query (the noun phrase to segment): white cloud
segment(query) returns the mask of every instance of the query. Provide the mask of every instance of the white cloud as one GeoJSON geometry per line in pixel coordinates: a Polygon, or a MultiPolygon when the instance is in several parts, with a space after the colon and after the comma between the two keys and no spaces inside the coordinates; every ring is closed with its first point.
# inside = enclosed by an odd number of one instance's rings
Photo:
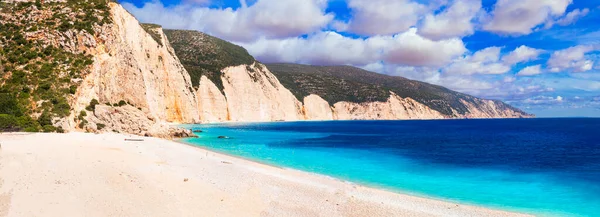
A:
{"type": "Polygon", "coordinates": [[[467,50],[460,39],[451,39],[439,41],[433,41],[422,37],[416,34],[417,29],[411,29],[406,32],[392,36],[374,36],[367,39],[355,39],[342,36],[338,33],[329,31],[316,33],[306,38],[270,39],[261,39],[255,42],[241,44],[261,61],[270,62],[295,62],[311,64],[342,64],[365,65],[383,60],[387,64],[400,64],[408,66],[441,66],[448,63],[454,58],[463,54],[467,50]]]}
{"type": "Polygon", "coordinates": [[[470,35],[474,33],[474,26],[472,21],[481,9],[481,0],[455,0],[452,5],[442,12],[436,15],[432,14],[427,15],[424,20],[422,25],[419,30],[419,34],[434,40],[444,39],[453,37],[470,35]]]}
{"type": "Polygon", "coordinates": [[[501,47],[489,47],[476,52],[470,56],[465,56],[455,61],[447,67],[442,70],[446,73],[455,74],[469,75],[474,74],[503,74],[508,72],[512,68],[500,62],[500,57],[501,47]]]}
{"type": "Polygon", "coordinates": [[[202,31],[228,40],[239,41],[251,41],[260,37],[277,38],[295,37],[299,35],[315,32],[327,26],[333,19],[333,15],[324,13],[327,4],[326,0],[259,0],[250,7],[242,7],[236,10],[230,8],[222,9],[213,9],[190,4],[184,4],[172,7],[166,7],[158,1],[145,3],[143,7],[139,8],[129,3],[123,3],[123,6],[141,21],[160,24],[166,28],[191,29],[202,31]]]}
{"type": "Polygon", "coordinates": [[[563,50],[555,51],[551,56],[547,63],[550,70],[552,72],[570,71],[575,72],[583,72],[588,71],[592,69],[594,65],[594,61],[587,59],[586,58],[585,54],[600,49],[596,46],[586,45],[579,45],[577,46],[571,47],[563,50]]]}
{"type": "Polygon", "coordinates": [[[539,55],[543,52],[543,50],[531,48],[527,46],[523,45],[522,45],[510,53],[504,56],[503,55],[502,61],[509,65],[513,65],[517,63],[525,62],[537,59],[539,55]]]}
{"type": "Polygon", "coordinates": [[[532,66],[529,66],[524,68],[517,73],[518,76],[528,76],[537,75],[542,73],[541,66],[542,65],[536,65],[532,66]]]}
{"type": "Polygon", "coordinates": [[[503,82],[507,83],[511,83],[517,80],[515,79],[517,78],[510,76],[506,76],[505,78],[504,76],[503,82]]]}
{"type": "Polygon", "coordinates": [[[362,35],[389,35],[403,32],[414,26],[421,18],[425,14],[431,10],[426,6],[411,0],[348,0],[348,6],[352,11],[353,18],[347,23],[337,23],[334,25],[338,31],[352,32],[362,35]]]}
{"type": "Polygon", "coordinates": [[[382,56],[377,52],[377,47],[372,45],[371,39],[354,39],[345,37],[335,32],[320,32],[305,38],[267,39],[263,38],[254,42],[240,44],[243,46],[260,61],[267,62],[290,62],[310,64],[320,64],[337,65],[344,64],[363,65],[374,62],[382,56]]]}
{"type": "Polygon", "coordinates": [[[575,22],[582,17],[586,16],[589,12],[589,9],[587,8],[582,9],[584,10],[576,9],[570,12],[562,18],[556,21],[556,24],[563,26],[566,26],[571,24],[575,22]]]}
{"type": "Polygon", "coordinates": [[[503,34],[518,35],[528,34],[532,32],[534,28],[565,13],[567,6],[571,4],[573,0],[498,0],[491,14],[491,18],[483,27],[484,30],[503,34]]]}
{"type": "Polygon", "coordinates": [[[417,29],[412,27],[409,31],[390,37],[372,37],[373,41],[382,46],[386,63],[401,64],[411,66],[441,66],[450,62],[455,58],[460,56],[467,51],[462,40],[455,38],[437,41],[433,41],[429,39],[424,38],[417,34],[417,29]]]}
{"type": "Polygon", "coordinates": [[[522,102],[526,104],[541,105],[555,104],[564,102],[564,98],[561,96],[557,96],[556,98],[552,97],[544,96],[536,96],[538,97],[534,97],[523,100],[522,102]]]}

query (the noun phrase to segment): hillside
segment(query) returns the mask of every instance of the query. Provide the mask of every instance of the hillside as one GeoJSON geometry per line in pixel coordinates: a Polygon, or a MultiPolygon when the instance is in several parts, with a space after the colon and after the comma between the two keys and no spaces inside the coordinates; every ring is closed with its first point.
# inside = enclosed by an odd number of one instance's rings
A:
{"type": "Polygon", "coordinates": [[[55,127],[57,120],[68,116],[72,113],[70,104],[83,77],[88,73],[87,67],[93,63],[91,56],[73,48],[71,43],[56,43],[62,39],[96,34],[95,28],[110,24],[112,20],[108,18],[109,10],[106,0],[90,0],[88,1],[67,1],[63,3],[47,3],[42,5],[40,1],[13,3],[0,1],[0,128],[15,130],[23,130],[32,132],[43,131],[47,132],[64,131],[61,127],[55,127]]]}
{"type": "Polygon", "coordinates": [[[203,75],[210,79],[222,92],[223,86],[221,79],[222,71],[226,67],[242,65],[250,65],[254,63],[254,58],[243,48],[223,40],[198,31],[184,30],[163,30],[181,62],[190,75],[193,87],[198,88],[200,79],[203,75]]]}
{"type": "MultiPolygon", "coordinates": [[[[289,89],[297,98],[302,99],[311,94],[315,94],[320,96],[331,104],[343,101],[359,103],[376,101],[383,102],[387,101],[389,96],[389,90],[403,98],[411,98],[447,116],[456,116],[456,113],[462,115],[467,114],[469,110],[468,106],[462,102],[467,102],[477,104],[477,98],[469,95],[450,90],[441,86],[426,83],[412,80],[397,76],[390,76],[376,73],[349,66],[314,66],[294,64],[266,64],[269,69],[276,75],[285,87],[289,89]]],[[[526,113],[499,101],[494,102],[503,109],[514,110],[520,113],[524,116],[529,116],[526,113]]]]}

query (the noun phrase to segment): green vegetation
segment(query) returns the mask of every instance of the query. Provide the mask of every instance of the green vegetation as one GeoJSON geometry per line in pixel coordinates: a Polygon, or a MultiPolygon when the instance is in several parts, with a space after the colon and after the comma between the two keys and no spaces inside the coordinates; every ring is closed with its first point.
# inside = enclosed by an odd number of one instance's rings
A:
{"type": "MultiPolygon", "coordinates": [[[[475,97],[450,90],[444,87],[407,79],[402,77],[385,75],[372,72],[349,66],[313,66],[294,64],[267,64],[267,66],[277,77],[283,85],[287,88],[300,100],[311,94],[315,94],[321,96],[332,105],[337,102],[344,101],[359,103],[377,101],[384,102],[388,100],[391,91],[404,98],[411,98],[445,115],[453,116],[453,109],[460,114],[465,114],[469,109],[461,102],[464,101],[477,104],[475,97]]],[[[505,104],[500,102],[503,105],[511,109],[518,110],[505,104]]]]}
{"type": "Polygon", "coordinates": [[[65,3],[44,3],[40,1],[9,4],[3,2],[0,11],[0,45],[0,114],[4,123],[0,124],[0,131],[56,132],[65,130],[53,126],[56,120],[67,116],[72,112],[68,101],[76,91],[80,81],[87,71],[87,67],[93,63],[91,56],[79,53],[72,53],[61,47],[54,47],[48,35],[58,38],[64,37],[64,32],[71,31],[77,34],[95,34],[94,27],[110,23],[109,10],[106,0],[69,0],[65,3]]]}
{"type": "Polygon", "coordinates": [[[91,103],[86,107],[86,110],[91,111],[95,111],[95,108],[97,104],[98,106],[99,102],[97,99],[93,99],[89,102],[91,103]]]}
{"type": "Polygon", "coordinates": [[[155,24],[142,23],[141,26],[160,46],[163,46],[162,41],[162,37],[157,31],[157,29],[162,28],[162,26],[155,24]]]}
{"type": "Polygon", "coordinates": [[[237,66],[245,64],[249,65],[254,63],[255,59],[242,47],[223,40],[197,31],[181,30],[163,30],[174,49],[176,54],[190,75],[191,80],[193,87],[198,88],[201,77],[205,76],[209,79],[223,92],[223,86],[221,78],[222,74],[221,70],[231,66],[237,66]]]}
{"type": "Polygon", "coordinates": [[[97,126],[97,130],[101,130],[107,126],[105,124],[97,123],[96,126],[97,126]]]}

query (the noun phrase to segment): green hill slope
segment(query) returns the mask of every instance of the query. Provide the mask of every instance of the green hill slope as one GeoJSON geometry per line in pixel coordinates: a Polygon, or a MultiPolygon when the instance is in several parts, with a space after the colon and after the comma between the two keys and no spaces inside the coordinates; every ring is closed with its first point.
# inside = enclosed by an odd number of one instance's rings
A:
{"type": "MultiPolygon", "coordinates": [[[[453,110],[460,114],[464,114],[468,112],[468,107],[460,100],[477,104],[477,98],[469,95],[450,90],[444,87],[423,82],[411,80],[401,77],[384,75],[349,66],[316,66],[293,64],[266,64],[272,73],[276,75],[283,85],[291,91],[298,99],[302,99],[306,96],[313,94],[319,95],[331,104],[342,101],[354,102],[358,103],[365,102],[379,101],[384,102],[389,98],[389,91],[392,91],[402,98],[409,97],[441,113],[449,116],[453,116],[453,110]]],[[[512,109],[525,115],[527,114],[502,102],[498,101],[495,102],[505,109],[512,109]]]]}
{"type": "Polygon", "coordinates": [[[245,64],[249,65],[255,62],[255,59],[243,48],[218,38],[197,31],[183,30],[164,30],[165,35],[167,36],[179,59],[190,75],[194,87],[198,87],[201,76],[205,74],[221,91],[223,88],[221,78],[221,70],[230,66],[236,66],[245,64]]]}

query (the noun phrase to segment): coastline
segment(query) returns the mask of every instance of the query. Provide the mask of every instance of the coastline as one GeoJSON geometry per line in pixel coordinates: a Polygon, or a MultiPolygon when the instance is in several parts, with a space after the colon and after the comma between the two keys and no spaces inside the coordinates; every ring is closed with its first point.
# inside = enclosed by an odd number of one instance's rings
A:
{"type": "Polygon", "coordinates": [[[434,196],[396,189],[384,186],[378,186],[367,183],[363,183],[349,180],[315,172],[306,171],[289,167],[277,165],[273,163],[265,162],[255,159],[235,155],[201,146],[196,145],[183,141],[185,138],[172,140],[172,141],[177,143],[213,153],[231,158],[238,159],[261,165],[283,170],[292,171],[296,173],[300,173],[325,179],[331,179],[343,183],[370,189],[371,190],[414,197],[428,200],[432,200],[456,205],[478,207],[486,209],[494,210],[528,216],[532,216],[537,215],[533,213],[519,212],[518,210],[514,210],[490,207],[483,205],[474,204],[460,201],[456,201],[448,199],[434,197],[434,196]]]}
{"type": "Polygon", "coordinates": [[[88,134],[80,133],[58,134],[23,134],[7,133],[0,136],[0,216],[66,216],[194,216],[210,214],[220,216],[526,216],[516,213],[392,192],[363,186],[324,175],[269,165],[217,152],[182,142],[118,134],[88,134]],[[126,142],[125,138],[145,139],[140,142],[126,142]]]}

